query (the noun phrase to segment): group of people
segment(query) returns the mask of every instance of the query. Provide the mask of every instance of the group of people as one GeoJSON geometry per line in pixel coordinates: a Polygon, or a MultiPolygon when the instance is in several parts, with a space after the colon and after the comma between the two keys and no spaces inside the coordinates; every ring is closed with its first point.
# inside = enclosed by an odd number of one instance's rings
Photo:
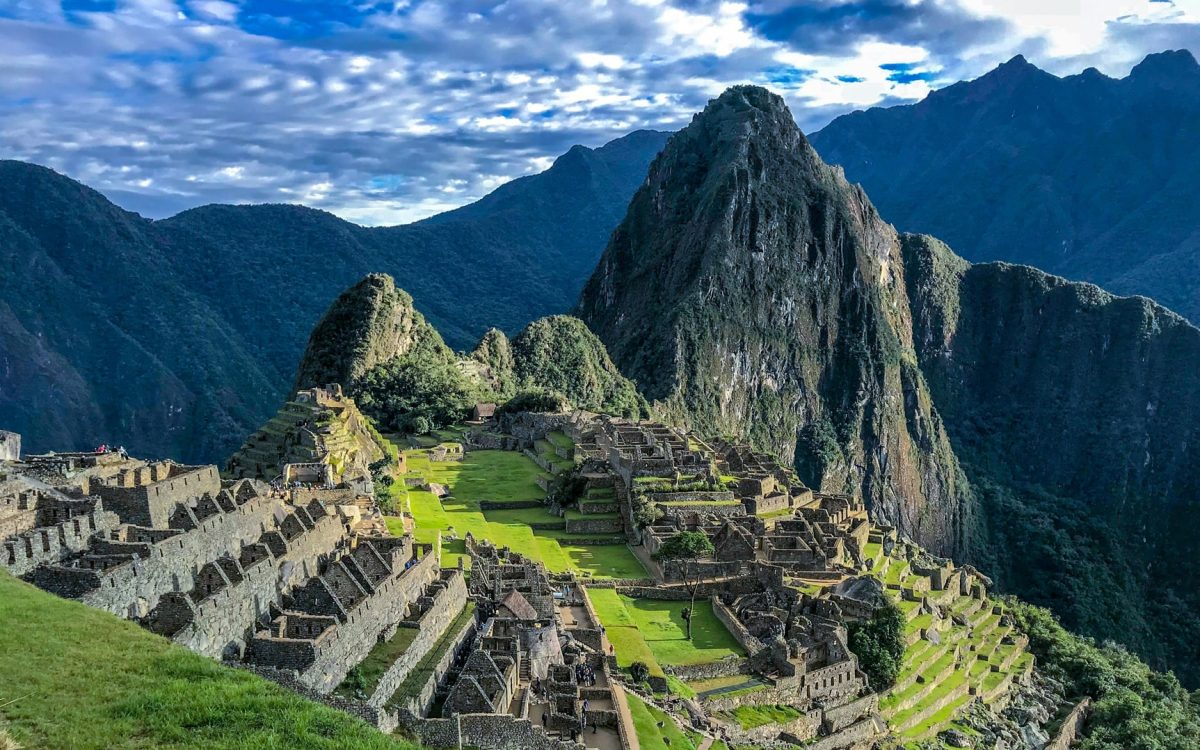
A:
{"type": "Polygon", "coordinates": [[[591,666],[584,663],[575,664],[575,671],[577,683],[582,686],[594,686],[596,682],[595,669],[591,666]]]}
{"type": "Polygon", "coordinates": [[[101,444],[96,448],[95,452],[100,454],[115,453],[119,454],[124,459],[128,459],[128,454],[124,446],[110,446],[107,444],[101,444]]]}

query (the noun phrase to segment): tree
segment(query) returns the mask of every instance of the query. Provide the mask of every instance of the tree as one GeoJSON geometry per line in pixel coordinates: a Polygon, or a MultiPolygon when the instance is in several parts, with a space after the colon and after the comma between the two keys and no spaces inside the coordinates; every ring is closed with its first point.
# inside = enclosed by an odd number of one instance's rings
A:
{"type": "Polygon", "coordinates": [[[649,679],[650,671],[648,666],[645,662],[639,661],[635,661],[630,666],[630,673],[633,680],[636,684],[641,684],[649,679]]]}
{"type": "Polygon", "coordinates": [[[693,531],[685,531],[676,534],[665,541],[654,554],[654,559],[658,561],[679,563],[683,573],[683,583],[690,596],[689,607],[684,613],[688,641],[692,640],[692,624],[696,595],[702,580],[701,567],[697,564],[701,558],[712,556],[715,552],[715,548],[705,533],[693,531]]]}
{"type": "Polygon", "coordinates": [[[880,693],[894,684],[899,674],[905,648],[903,614],[895,604],[889,601],[873,613],[871,618],[864,622],[851,622],[848,627],[850,649],[858,657],[860,665],[868,677],[871,688],[880,693]]]}

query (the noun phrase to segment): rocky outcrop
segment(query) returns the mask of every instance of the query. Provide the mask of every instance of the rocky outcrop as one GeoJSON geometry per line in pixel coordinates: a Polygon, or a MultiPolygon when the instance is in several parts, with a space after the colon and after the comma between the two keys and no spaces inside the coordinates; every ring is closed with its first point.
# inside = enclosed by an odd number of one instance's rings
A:
{"type": "Polygon", "coordinates": [[[749,439],[755,446],[792,459],[803,481],[826,491],[847,491],[867,497],[876,515],[940,551],[953,551],[963,543],[970,517],[966,486],[917,362],[899,236],[879,216],[863,192],[845,180],[840,170],[823,164],[795,124],[782,99],[759,87],[735,87],[711,103],[659,154],[582,295],[578,313],[604,341],[616,362],[670,418],[712,435],[730,434],[749,439]]]}

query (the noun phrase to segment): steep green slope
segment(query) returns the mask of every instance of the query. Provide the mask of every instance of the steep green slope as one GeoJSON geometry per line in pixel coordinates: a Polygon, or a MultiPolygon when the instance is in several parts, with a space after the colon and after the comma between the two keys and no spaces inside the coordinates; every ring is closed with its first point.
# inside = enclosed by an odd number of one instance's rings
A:
{"type": "Polygon", "coordinates": [[[640,417],[648,414],[648,406],[634,384],[617,370],[603,344],[579,319],[563,315],[538,319],[525,328],[512,342],[514,369],[519,386],[546,389],[563,394],[577,408],[629,417],[640,417]]]}
{"type": "Polygon", "coordinates": [[[94,191],[45,169],[15,162],[0,162],[0,262],[6,270],[0,277],[0,351],[6,364],[0,371],[0,424],[26,435],[26,450],[90,448],[102,442],[123,443],[132,451],[189,458],[227,450],[230,436],[236,435],[275,399],[272,374],[243,344],[240,336],[176,274],[157,229],[136,215],[122,211],[94,191]]]}
{"type": "Polygon", "coordinates": [[[97,193],[50,170],[18,162],[0,162],[0,257],[7,270],[0,280],[0,426],[24,433],[27,451],[92,447],[101,442],[120,443],[140,454],[219,462],[285,398],[310,329],[333,297],[371,271],[396,274],[456,347],[467,348],[491,325],[515,331],[536,317],[568,309],[666,134],[641,131],[597,149],[573,148],[544,173],[516,180],[473,205],[409,226],[367,230],[320,211],[294,206],[207,206],[155,223],[121,210],[97,193]]]}
{"type": "Polygon", "coordinates": [[[412,298],[406,291],[397,289],[393,279],[385,274],[370,274],[357,284],[341,294],[320,319],[311,334],[296,377],[295,390],[333,383],[353,388],[364,375],[377,365],[404,355],[415,349],[430,349],[440,351],[449,356],[450,352],[437,332],[414,307],[412,298]]]}
{"type": "Polygon", "coordinates": [[[1200,436],[1200,331],[1178,316],[1143,298],[1118,298],[1089,285],[1068,282],[1027,267],[1000,264],[968,265],[932,238],[910,235],[903,239],[922,367],[963,466],[979,494],[984,533],[975,539],[968,556],[996,574],[999,584],[1060,613],[1069,628],[1127,643],[1160,669],[1172,666],[1192,685],[1200,680],[1194,645],[1200,634],[1200,593],[1187,577],[1173,574],[1188,568],[1197,551],[1197,508],[1200,486],[1196,449],[1200,436]]]}
{"type": "Polygon", "coordinates": [[[1182,50],[1149,56],[1124,79],[1109,79],[1094,69],[1059,79],[1018,57],[975,81],[956,84],[933,93],[919,104],[873,109],[840,117],[810,138],[825,160],[844,166],[850,179],[863,184],[884,217],[903,229],[936,234],[971,261],[1000,260],[1030,264],[1069,278],[1090,281],[1118,293],[1148,295],[1195,321],[1200,321],[1200,287],[1190,281],[1200,269],[1200,238],[1195,194],[1200,190],[1200,69],[1190,53],[1182,50]]]}
{"type": "Polygon", "coordinates": [[[359,719],[304,699],[251,673],[229,668],[190,652],[129,622],[95,609],[45,593],[0,571],[0,632],[5,637],[0,652],[0,714],[14,740],[33,750],[102,750],[164,748],[216,750],[360,750],[377,749],[406,750],[413,745],[382,734],[359,719]]]}
{"type": "Polygon", "coordinates": [[[837,170],[823,164],[797,128],[781,98],[757,87],[736,87],[715,100],[671,141],[654,163],[582,295],[578,313],[603,340],[620,368],[672,417],[708,434],[734,434],[793,461],[804,481],[829,491],[852,491],[869,497],[880,520],[890,520],[937,550],[951,551],[962,545],[971,523],[959,470],[917,364],[898,236],[881,220],[861,190],[848,184],[837,170]]]}

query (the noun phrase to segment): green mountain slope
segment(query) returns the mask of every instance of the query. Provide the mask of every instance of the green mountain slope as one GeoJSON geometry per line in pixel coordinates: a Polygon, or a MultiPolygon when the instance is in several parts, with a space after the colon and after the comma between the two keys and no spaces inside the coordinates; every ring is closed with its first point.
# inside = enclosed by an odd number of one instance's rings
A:
{"type": "Polygon", "coordinates": [[[492,325],[514,332],[536,317],[568,309],[666,134],[641,131],[597,149],[573,148],[544,173],[516,180],[474,204],[416,224],[390,228],[362,228],[320,211],[294,206],[205,206],[156,223],[119,209],[96,192],[44,168],[18,162],[0,162],[0,248],[7,271],[0,281],[0,426],[25,434],[27,451],[92,447],[101,442],[121,443],[140,455],[169,455],[184,460],[223,460],[243,436],[265,421],[286,396],[310,330],[332,298],[370,272],[385,271],[397,276],[455,348],[468,348],[492,325]]]}
{"type": "Polygon", "coordinates": [[[1195,196],[1200,187],[1200,69],[1191,53],[1183,50],[1150,55],[1124,79],[1111,79],[1092,69],[1060,79],[1017,57],[977,80],[952,85],[913,105],[873,109],[840,117],[810,138],[824,160],[844,166],[848,177],[864,186],[884,217],[904,230],[930,233],[944,240],[969,260],[1022,262],[1073,279],[1091,281],[1117,293],[1148,295],[1196,322],[1200,320],[1200,287],[1190,281],[1200,269],[1200,236],[1195,196]]]}
{"type": "Polygon", "coordinates": [[[1200,330],[1148,300],[1116,298],[1091,285],[1068,282],[1033,269],[1002,264],[970,265],[933,238],[899,234],[880,219],[865,195],[817,157],[778,98],[760,89],[734,88],[712,103],[659,155],[582,296],[578,311],[605,342],[618,365],[661,407],[706,432],[735,434],[790,458],[804,480],[825,490],[862,492],[877,515],[931,548],[993,571],[1004,588],[1055,610],[1069,627],[1129,644],[1158,668],[1174,667],[1189,685],[1200,684],[1200,660],[1195,651],[1200,595],[1182,572],[1198,552],[1195,515],[1200,479],[1195,453],[1200,427],[1200,330]]]}
{"type": "Polygon", "coordinates": [[[1027,267],[998,264],[968,265],[934,239],[909,235],[904,244],[923,370],[961,461],[977,492],[983,522],[969,557],[993,572],[1000,584],[1037,603],[1053,607],[1073,629],[1129,644],[1159,669],[1174,667],[1190,685],[1200,680],[1194,645],[1200,634],[1200,594],[1187,578],[1171,574],[1187,568],[1197,551],[1197,500],[1200,496],[1196,449],[1200,435],[1200,331],[1178,316],[1143,298],[1118,298],[1089,285],[1068,282],[1027,267]]]}
{"type": "Polygon", "coordinates": [[[666,414],[705,433],[746,436],[758,447],[793,459],[803,481],[830,491],[850,491],[870,497],[880,520],[890,520],[935,548],[950,552],[963,546],[970,514],[956,462],[917,365],[898,238],[860,191],[820,160],[799,131],[781,98],[760,88],[738,86],[715,100],[672,140],[656,160],[583,293],[578,312],[606,344],[616,362],[666,414]]]}

